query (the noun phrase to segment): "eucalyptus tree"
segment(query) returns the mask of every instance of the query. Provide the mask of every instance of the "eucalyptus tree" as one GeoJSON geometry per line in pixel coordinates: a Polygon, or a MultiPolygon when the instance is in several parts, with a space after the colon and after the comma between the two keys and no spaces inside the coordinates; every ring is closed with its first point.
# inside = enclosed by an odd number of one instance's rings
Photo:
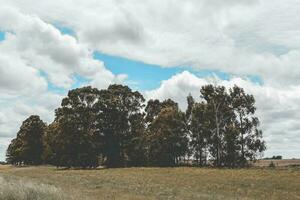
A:
{"type": "Polygon", "coordinates": [[[6,154],[6,162],[10,164],[17,165],[23,164],[22,163],[23,159],[22,158],[22,143],[20,139],[18,138],[14,138],[10,143],[7,149],[6,154]]]}
{"type": "Polygon", "coordinates": [[[181,158],[185,156],[188,150],[188,146],[187,127],[185,121],[185,114],[172,106],[164,108],[159,112],[157,116],[152,122],[149,128],[148,143],[148,157],[150,165],[159,166],[173,166],[179,163],[181,158]]]}
{"type": "Polygon", "coordinates": [[[32,115],[26,119],[22,124],[16,138],[12,140],[12,141],[7,150],[7,161],[10,163],[15,164],[38,165],[43,163],[42,157],[43,147],[42,138],[45,132],[46,124],[41,120],[39,116],[35,115],[32,115]]]}
{"type": "Polygon", "coordinates": [[[88,87],[84,87],[68,91],[68,96],[63,99],[60,108],[56,109],[55,114],[56,115],[54,123],[48,128],[50,129],[47,134],[48,140],[45,141],[51,143],[45,146],[47,146],[54,149],[47,149],[48,153],[53,151],[54,155],[47,155],[60,166],[73,167],[93,167],[97,166],[98,156],[100,154],[99,150],[102,142],[97,125],[97,111],[95,106],[99,98],[100,93],[96,88],[88,87]],[[56,141],[59,145],[55,145],[56,141]]]}
{"type": "Polygon", "coordinates": [[[262,132],[259,128],[259,119],[255,115],[256,108],[255,105],[255,99],[253,95],[247,94],[245,93],[244,89],[239,87],[235,85],[234,87],[230,89],[230,96],[232,107],[234,111],[236,120],[235,121],[235,125],[238,132],[238,136],[237,140],[240,147],[239,164],[244,165],[246,164],[247,159],[255,159],[257,153],[261,153],[266,149],[264,141],[262,139],[262,132]]]}
{"type": "Polygon", "coordinates": [[[230,98],[224,86],[219,86],[207,85],[202,87],[200,91],[201,93],[201,97],[206,105],[206,117],[209,121],[210,132],[211,136],[210,135],[211,144],[210,148],[211,154],[214,157],[216,166],[221,166],[224,153],[223,146],[224,145],[223,140],[226,129],[227,123],[231,121],[232,117],[234,117],[233,112],[231,105],[230,98]]]}
{"type": "Polygon", "coordinates": [[[103,152],[106,159],[106,165],[109,167],[121,167],[130,164],[136,165],[140,160],[143,155],[138,155],[143,153],[142,145],[141,146],[143,130],[142,112],[144,105],[144,98],[138,91],[132,91],[128,86],[116,85],[111,85],[106,89],[100,91],[100,98],[96,105],[98,111],[97,120],[99,123],[99,128],[104,140],[103,152]]]}
{"type": "Polygon", "coordinates": [[[208,150],[210,138],[209,120],[206,116],[206,112],[207,107],[206,103],[202,102],[197,102],[193,104],[193,108],[192,108],[189,126],[191,142],[190,143],[192,150],[193,148],[195,159],[196,157],[197,163],[198,165],[202,166],[203,164],[207,164],[208,150]]]}
{"type": "Polygon", "coordinates": [[[145,118],[145,122],[149,125],[158,115],[161,111],[163,109],[169,107],[171,107],[175,109],[178,109],[178,104],[171,99],[167,99],[161,102],[159,100],[155,99],[155,100],[152,99],[147,102],[147,105],[145,109],[146,114],[145,118]]]}

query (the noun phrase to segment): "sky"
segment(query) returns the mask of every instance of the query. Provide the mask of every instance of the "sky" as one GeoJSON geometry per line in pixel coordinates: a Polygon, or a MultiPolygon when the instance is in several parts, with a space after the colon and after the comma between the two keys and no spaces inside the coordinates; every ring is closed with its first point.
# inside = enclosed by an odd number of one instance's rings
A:
{"type": "Polygon", "coordinates": [[[0,0],[0,160],[5,160],[5,151],[11,139],[15,137],[22,122],[30,115],[37,114],[48,124],[54,120],[54,110],[59,106],[62,99],[70,89],[88,85],[102,89],[113,83],[129,85],[132,89],[140,91],[147,99],[156,98],[161,100],[171,98],[177,101],[183,110],[186,106],[186,96],[190,93],[198,100],[201,86],[211,83],[223,85],[229,88],[236,84],[242,87],[256,98],[257,114],[260,120],[264,138],[267,144],[267,150],[264,156],[281,155],[285,158],[300,158],[300,20],[300,5],[298,0],[188,0],[184,1],[176,0],[100,0],[67,0],[63,1],[53,0],[36,1],[30,0],[0,0]]]}

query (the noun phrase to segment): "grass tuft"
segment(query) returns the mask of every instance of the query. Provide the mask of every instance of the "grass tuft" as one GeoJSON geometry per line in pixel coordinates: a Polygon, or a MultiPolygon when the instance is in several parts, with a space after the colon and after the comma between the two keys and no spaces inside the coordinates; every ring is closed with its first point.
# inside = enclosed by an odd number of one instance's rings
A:
{"type": "Polygon", "coordinates": [[[61,200],[72,199],[66,197],[61,189],[51,185],[41,184],[34,183],[30,181],[18,180],[12,178],[7,176],[3,177],[0,176],[0,200],[61,200]]]}

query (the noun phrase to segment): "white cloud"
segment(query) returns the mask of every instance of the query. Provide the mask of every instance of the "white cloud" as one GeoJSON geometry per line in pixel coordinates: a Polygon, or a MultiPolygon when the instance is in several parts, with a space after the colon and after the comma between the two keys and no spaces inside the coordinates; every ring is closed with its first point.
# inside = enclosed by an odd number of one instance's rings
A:
{"type": "Polygon", "coordinates": [[[21,95],[17,97],[11,97],[8,99],[0,101],[0,160],[5,160],[5,150],[11,139],[15,137],[18,130],[24,120],[31,115],[39,115],[44,122],[50,123],[54,118],[54,111],[60,104],[62,97],[61,95],[56,94],[49,92],[45,91],[41,93],[33,96],[21,95]]]}
{"type": "MultiPolygon", "coordinates": [[[[59,87],[69,88],[74,82],[73,75],[78,74],[90,80],[91,85],[102,88],[113,82],[122,82],[127,75],[115,75],[105,68],[101,61],[93,59],[92,51],[97,50],[102,52],[160,65],[167,67],[185,65],[198,69],[219,70],[240,76],[249,75],[260,75],[265,85],[260,86],[239,78],[221,82],[226,85],[237,83],[255,95],[257,99],[258,113],[261,117],[266,136],[273,153],[283,151],[290,155],[300,155],[299,148],[295,147],[295,136],[299,136],[297,121],[300,117],[296,112],[299,111],[300,63],[299,59],[300,53],[300,5],[298,0],[230,0],[226,1],[216,0],[189,0],[185,1],[173,0],[151,0],[147,1],[133,0],[96,0],[84,1],[80,0],[50,1],[16,0],[0,0],[0,31],[6,31],[6,39],[0,42],[0,104],[4,105],[0,111],[0,125],[10,127],[5,121],[8,112],[8,99],[20,97],[33,99],[38,94],[43,97],[47,92],[47,80],[59,87]],[[74,36],[61,34],[52,24],[59,24],[67,27],[74,31],[74,36]],[[47,78],[39,76],[40,69],[49,74],[47,78]],[[282,150],[279,144],[283,141],[282,150]],[[3,107],[7,107],[4,112],[3,107]]],[[[188,73],[188,71],[163,82],[159,89],[146,92],[147,96],[162,97],[172,97],[183,106],[185,99],[180,98],[189,91],[197,97],[201,85],[207,81],[188,73]]],[[[36,102],[33,111],[40,113],[48,113],[44,109],[45,102],[36,102]]],[[[21,117],[16,117],[19,121],[12,125],[20,124],[21,117]]],[[[21,110],[28,114],[26,106],[21,110]]],[[[21,99],[20,106],[26,101],[21,99]]],[[[28,107],[32,104],[25,102],[28,107]]]]}
{"type": "Polygon", "coordinates": [[[93,58],[93,51],[89,49],[86,45],[79,43],[75,37],[67,35],[63,35],[57,28],[41,19],[36,15],[26,14],[15,8],[4,6],[0,8],[0,30],[6,32],[5,40],[0,41],[0,142],[0,160],[4,159],[4,152],[2,151],[7,145],[10,139],[15,136],[22,121],[26,119],[29,115],[35,114],[40,115],[42,119],[49,123],[53,120],[54,110],[59,106],[62,96],[48,89],[50,83],[57,87],[62,87],[69,90],[75,80],[74,76],[79,75],[89,80],[92,85],[99,88],[105,88],[110,84],[116,82],[121,82],[128,77],[124,75],[115,75],[104,67],[104,63],[93,58]]]}
{"type": "Polygon", "coordinates": [[[186,1],[170,0],[163,1],[158,0],[144,1],[134,0],[124,1],[120,0],[116,1],[105,0],[101,1],[91,1],[67,0],[62,3],[57,1],[38,2],[30,0],[13,0],[8,3],[48,21],[59,22],[75,30],[78,41],[85,43],[91,48],[107,53],[123,56],[142,61],[167,66],[182,65],[187,64],[199,69],[215,69],[239,75],[261,75],[265,81],[274,84],[299,84],[300,71],[297,67],[300,63],[297,58],[300,53],[300,18],[298,14],[300,10],[298,0],[245,0],[241,1],[231,0],[226,2],[217,0],[190,0],[186,1]]]}
{"type": "Polygon", "coordinates": [[[69,88],[73,82],[72,76],[78,74],[91,79],[102,79],[101,83],[105,85],[97,85],[100,87],[105,87],[116,78],[111,72],[107,70],[101,61],[93,59],[92,51],[88,49],[85,45],[79,43],[73,36],[60,34],[62,33],[52,25],[43,21],[38,16],[24,14],[16,9],[8,7],[3,7],[0,11],[0,29],[12,33],[8,33],[6,39],[2,42],[0,47],[3,52],[21,60],[28,66],[38,70],[42,70],[47,73],[51,82],[60,87],[69,88]]]}
{"type": "Polygon", "coordinates": [[[189,72],[185,71],[176,75],[175,75],[169,79],[162,82],[160,87],[154,90],[144,92],[147,99],[151,98],[163,100],[169,98],[171,98],[178,102],[181,109],[186,110],[186,98],[190,92],[196,100],[199,100],[200,93],[200,89],[203,85],[212,84],[224,85],[228,88],[233,87],[235,84],[244,88],[247,93],[253,94],[256,100],[257,111],[257,115],[261,121],[261,127],[264,133],[264,137],[267,143],[268,149],[266,153],[267,156],[271,156],[275,154],[280,154],[286,157],[299,157],[300,149],[299,145],[300,140],[299,136],[300,132],[299,120],[300,116],[299,112],[300,108],[299,101],[300,103],[300,86],[281,89],[271,86],[263,86],[252,82],[246,79],[236,77],[232,77],[229,81],[215,78],[211,79],[206,79],[200,78],[189,72]]]}
{"type": "MultiPolygon", "coordinates": [[[[0,95],[3,97],[8,97],[12,95],[16,95],[32,93],[37,94],[40,92],[46,91],[47,87],[47,82],[41,77],[39,77],[37,70],[33,68],[26,65],[22,59],[17,56],[11,55],[7,55],[4,51],[0,55],[0,95]]],[[[1,42],[0,44],[0,52],[1,50],[1,42]]]]}

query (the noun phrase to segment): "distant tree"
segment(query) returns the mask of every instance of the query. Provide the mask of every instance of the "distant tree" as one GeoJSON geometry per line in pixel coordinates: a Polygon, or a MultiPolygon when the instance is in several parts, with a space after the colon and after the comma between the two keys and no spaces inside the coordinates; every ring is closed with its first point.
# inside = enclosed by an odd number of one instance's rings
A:
{"type": "Polygon", "coordinates": [[[58,122],[52,122],[47,128],[44,135],[43,140],[43,147],[44,145],[43,154],[43,159],[45,163],[54,165],[58,167],[60,166],[64,166],[67,161],[66,154],[65,156],[66,148],[70,145],[66,145],[67,141],[63,139],[63,134],[58,122]]]}
{"type": "Polygon", "coordinates": [[[133,92],[129,87],[120,85],[111,85],[106,89],[100,91],[100,98],[96,105],[99,112],[97,116],[100,131],[104,138],[104,145],[103,152],[106,158],[106,165],[109,167],[120,167],[132,164],[135,165],[141,162],[143,151],[142,139],[141,139],[143,132],[142,110],[144,106],[144,97],[138,92],[133,92]]]}
{"type": "MultiPolygon", "coordinates": [[[[61,106],[55,112],[55,120],[48,126],[37,116],[31,116],[23,122],[16,138],[12,140],[7,150],[7,162],[15,165],[28,164],[35,165],[45,163],[67,167],[96,167],[99,163],[100,158],[107,167],[144,166],[174,166],[179,164],[188,157],[193,156],[197,161],[198,166],[212,163],[214,166],[241,167],[245,166],[249,160],[255,160],[266,148],[265,143],[262,138],[262,132],[259,128],[259,121],[255,114],[255,100],[253,96],[245,93],[242,88],[235,86],[228,90],[222,86],[205,85],[200,90],[200,101],[196,102],[190,94],[187,98],[187,108],[185,112],[181,112],[177,103],[170,99],[162,101],[156,100],[149,100],[146,106],[144,96],[126,86],[114,84],[102,90],[90,87],[83,87],[69,91],[67,97],[62,100],[61,106]]],[[[273,159],[282,159],[279,155],[273,159]]]]}
{"type": "Polygon", "coordinates": [[[7,150],[6,153],[6,159],[7,163],[14,164],[14,165],[18,165],[22,164],[22,160],[23,161],[21,156],[22,150],[22,144],[20,139],[14,138],[9,145],[7,150]]]}
{"type": "Polygon", "coordinates": [[[84,87],[82,88],[76,89],[69,91],[68,96],[62,100],[61,107],[56,110],[56,117],[54,122],[48,128],[45,140],[45,151],[44,155],[49,161],[58,166],[73,167],[93,167],[97,166],[98,156],[100,154],[99,150],[101,145],[101,140],[97,126],[96,115],[97,117],[97,110],[95,109],[95,105],[99,98],[100,93],[97,89],[89,87],[84,87]]]}
{"type": "Polygon", "coordinates": [[[146,132],[144,120],[144,114],[143,113],[139,113],[129,117],[130,129],[129,128],[130,133],[130,140],[126,142],[126,145],[124,146],[125,150],[125,154],[127,158],[127,165],[130,166],[143,166],[147,165],[146,150],[147,152],[146,145],[146,132]]]}
{"type": "Polygon", "coordinates": [[[261,152],[265,150],[265,145],[262,139],[262,134],[261,130],[258,130],[259,122],[258,118],[254,116],[256,108],[255,107],[255,100],[253,96],[245,93],[243,89],[235,85],[229,92],[230,94],[231,104],[235,114],[235,125],[238,135],[236,139],[240,148],[240,154],[238,158],[239,165],[245,165],[248,159],[252,160],[256,158],[256,154],[261,152]]]}
{"type": "Polygon", "coordinates": [[[277,156],[273,156],[272,158],[277,160],[281,160],[282,158],[283,157],[279,155],[277,156]]]}
{"type": "Polygon", "coordinates": [[[12,140],[12,141],[7,150],[7,162],[13,164],[37,165],[42,164],[43,160],[42,159],[42,153],[43,149],[42,138],[45,131],[46,125],[40,118],[40,117],[36,115],[32,115],[23,122],[18,133],[16,138],[12,140]]]}
{"type": "Polygon", "coordinates": [[[227,125],[225,134],[224,135],[224,142],[223,140],[224,147],[223,152],[224,156],[223,161],[224,166],[230,167],[233,168],[238,166],[242,163],[240,163],[241,159],[239,137],[239,130],[233,123],[227,125]]]}
{"type": "Polygon", "coordinates": [[[179,164],[180,158],[184,157],[188,150],[188,146],[187,129],[185,121],[185,115],[176,108],[170,106],[162,109],[152,123],[149,129],[148,142],[149,148],[148,146],[149,154],[148,156],[150,165],[161,166],[173,166],[179,164]]]}
{"type": "Polygon", "coordinates": [[[225,86],[219,86],[207,85],[202,87],[200,91],[201,93],[201,98],[205,100],[206,106],[206,116],[210,123],[210,134],[211,132],[210,141],[211,144],[210,149],[211,155],[214,159],[216,166],[221,166],[223,158],[223,146],[224,136],[226,128],[228,122],[230,122],[233,115],[233,111],[230,105],[230,97],[226,91],[225,86]]]}
{"type": "Polygon", "coordinates": [[[202,148],[199,148],[199,145],[208,145],[210,155],[214,160],[214,165],[217,166],[231,166],[230,167],[243,166],[247,164],[247,160],[253,160],[266,149],[264,141],[262,139],[262,132],[258,129],[259,121],[254,115],[256,109],[254,105],[255,101],[253,96],[245,93],[243,89],[235,86],[228,91],[222,86],[205,85],[201,89],[201,97],[204,101],[197,103],[193,103],[194,105],[192,109],[188,107],[192,112],[191,122],[195,121],[194,123],[190,123],[190,130],[192,130],[192,145],[198,144],[198,151],[198,155],[202,148]],[[203,131],[202,135],[198,134],[203,131]],[[194,139],[198,137],[198,141],[194,139]]]}
{"type": "Polygon", "coordinates": [[[199,102],[201,103],[194,103],[191,112],[190,122],[189,125],[189,129],[191,132],[190,137],[191,135],[191,140],[190,145],[194,152],[194,155],[197,161],[197,164],[203,166],[201,165],[206,164],[207,160],[210,133],[209,124],[210,126],[209,121],[206,117],[206,109],[207,105],[203,102],[199,102]]]}

